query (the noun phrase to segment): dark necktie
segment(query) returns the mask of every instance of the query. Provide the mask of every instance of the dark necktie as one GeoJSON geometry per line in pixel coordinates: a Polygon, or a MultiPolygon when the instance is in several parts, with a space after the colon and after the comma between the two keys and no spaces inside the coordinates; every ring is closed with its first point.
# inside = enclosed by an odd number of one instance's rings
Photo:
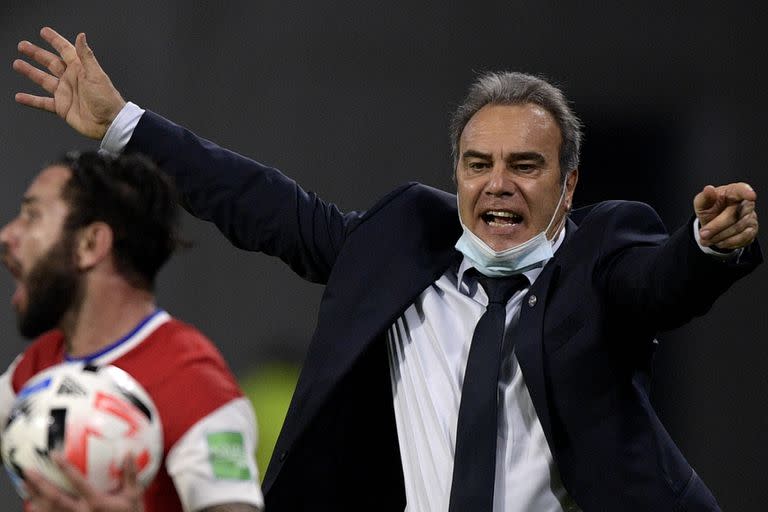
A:
{"type": "Polygon", "coordinates": [[[456,444],[449,512],[491,512],[493,505],[497,431],[497,393],[501,353],[505,327],[506,303],[516,290],[523,288],[528,282],[524,276],[517,275],[506,278],[490,278],[480,275],[477,278],[489,297],[489,303],[485,312],[476,325],[471,344],[463,384],[457,425],[456,444]]]}

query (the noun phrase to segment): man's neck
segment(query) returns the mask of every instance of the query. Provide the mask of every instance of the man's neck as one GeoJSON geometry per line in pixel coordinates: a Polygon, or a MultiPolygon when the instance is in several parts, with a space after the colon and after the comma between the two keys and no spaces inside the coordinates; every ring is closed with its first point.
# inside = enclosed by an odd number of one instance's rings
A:
{"type": "Polygon", "coordinates": [[[72,357],[83,357],[92,354],[113,343],[133,330],[138,324],[155,310],[154,296],[151,292],[133,287],[120,278],[107,283],[89,283],[89,289],[85,293],[77,309],[66,314],[60,325],[65,337],[68,355],[72,357]]]}

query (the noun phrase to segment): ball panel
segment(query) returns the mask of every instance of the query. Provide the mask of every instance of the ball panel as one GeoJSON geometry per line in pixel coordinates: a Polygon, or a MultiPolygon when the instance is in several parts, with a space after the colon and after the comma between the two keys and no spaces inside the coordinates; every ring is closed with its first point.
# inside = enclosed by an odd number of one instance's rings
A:
{"type": "Polygon", "coordinates": [[[25,495],[23,484],[24,471],[34,469],[63,490],[73,493],[72,487],[50,457],[51,451],[62,451],[66,459],[77,468],[96,489],[108,492],[116,489],[120,482],[122,465],[127,455],[134,458],[140,483],[145,486],[149,484],[159,468],[162,456],[162,430],[156,408],[148,394],[129,374],[114,366],[96,367],[84,366],[80,363],[64,363],[48,369],[30,380],[19,393],[2,433],[2,455],[7,470],[21,495],[25,495]]]}

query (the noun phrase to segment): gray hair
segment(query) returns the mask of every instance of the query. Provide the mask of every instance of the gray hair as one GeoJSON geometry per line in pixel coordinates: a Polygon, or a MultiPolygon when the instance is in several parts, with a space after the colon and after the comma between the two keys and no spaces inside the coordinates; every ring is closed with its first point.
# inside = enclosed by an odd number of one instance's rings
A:
{"type": "Polygon", "coordinates": [[[546,110],[553,116],[560,129],[562,139],[559,155],[559,161],[562,177],[578,167],[582,134],[581,130],[582,124],[571,109],[562,91],[543,79],[532,75],[516,72],[488,72],[479,76],[471,86],[465,99],[458,107],[451,118],[450,132],[454,170],[459,161],[459,143],[462,132],[473,115],[486,105],[516,105],[528,103],[537,105],[546,110]]]}

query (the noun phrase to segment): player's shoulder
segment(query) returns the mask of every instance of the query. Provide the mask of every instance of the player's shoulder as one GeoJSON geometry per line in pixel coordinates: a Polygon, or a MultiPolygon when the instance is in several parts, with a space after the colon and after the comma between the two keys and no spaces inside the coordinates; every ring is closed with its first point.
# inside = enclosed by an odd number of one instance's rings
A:
{"type": "Polygon", "coordinates": [[[168,351],[172,351],[178,355],[182,356],[186,355],[200,357],[211,357],[218,358],[222,357],[215,345],[206,335],[193,325],[173,317],[170,317],[166,322],[159,326],[153,335],[164,347],[168,351]]]}
{"type": "Polygon", "coordinates": [[[11,380],[14,391],[18,392],[29,379],[41,371],[61,362],[64,348],[64,337],[62,332],[58,330],[51,330],[41,335],[31,343],[14,363],[13,373],[11,380]]]}
{"type": "Polygon", "coordinates": [[[169,446],[174,444],[190,427],[221,407],[243,396],[236,379],[220,353],[213,344],[200,330],[185,322],[169,317],[154,329],[144,341],[114,361],[115,365],[128,372],[141,383],[153,399],[163,420],[164,436],[169,446]]]}
{"type": "Polygon", "coordinates": [[[142,380],[153,382],[158,379],[164,380],[167,375],[173,375],[177,381],[219,379],[235,381],[223,357],[211,340],[195,327],[178,319],[168,316],[166,320],[157,326],[143,341],[113,362],[129,372],[140,376],[142,380]]]}

